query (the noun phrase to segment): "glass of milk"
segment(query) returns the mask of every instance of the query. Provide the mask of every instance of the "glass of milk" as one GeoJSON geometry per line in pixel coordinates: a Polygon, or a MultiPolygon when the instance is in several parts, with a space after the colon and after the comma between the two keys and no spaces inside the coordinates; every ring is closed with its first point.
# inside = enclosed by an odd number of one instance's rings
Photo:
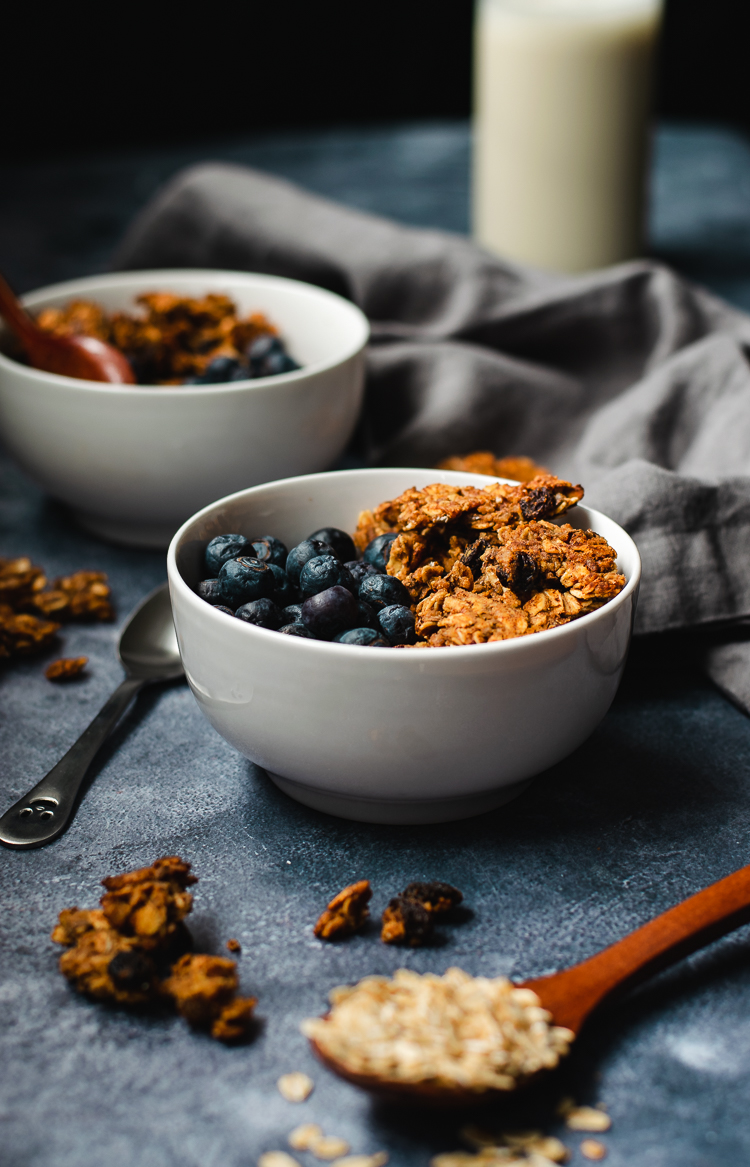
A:
{"type": "Polygon", "coordinates": [[[478,243],[508,259],[567,273],[608,265],[637,255],[642,247],[650,86],[654,49],[661,16],[662,0],[477,0],[475,60],[475,131],[473,177],[473,232],[478,243]]]}

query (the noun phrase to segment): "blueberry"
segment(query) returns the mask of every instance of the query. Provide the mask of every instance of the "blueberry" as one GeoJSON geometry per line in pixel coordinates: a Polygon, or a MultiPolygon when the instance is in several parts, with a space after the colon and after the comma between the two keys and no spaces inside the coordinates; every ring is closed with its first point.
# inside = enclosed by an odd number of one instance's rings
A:
{"type": "Polygon", "coordinates": [[[302,620],[305,627],[317,638],[329,639],[338,633],[354,626],[358,617],[358,604],[352,593],[342,586],[336,585],[312,596],[302,604],[302,620]]]}
{"type": "Polygon", "coordinates": [[[275,583],[273,572],[268,566],[253,558],[242,557],[230,560],[222,566],[219,576],[220,590],[227,606],[236,608],[253,600],[270,596],[274,589],[275,583]]]}
{"type": "Polygon", "coordinates": [[[233,379],[234,373],[241,368],[240,362],[235,358],[227,356],[219,356],[211,360],[202,373],[195,378],[194,384],[209,384],[226,383],[233,379]]]}
{"type": "Polygon", "coordinates": [[[382,535],[378,536],[370,542],[364,552],[364,560],[376,567],[379,572],[385,573],[390,553],[390,548],[392,543],[397,537],[397,532],[390,532],[382,535]]]}
{"type": "Polygon", "coordinates": [[[371,564],[363,560],[353,560],[345,563],[345,565],[352,575],[357,585],[359,585],[364,577],[369,574],[379,574],[377,568],[371,564]]]}
{"type": "Polygon", "coordinates": [[[238,363],[237,367],[228,379],[230,382],[243,381],[250,379],[251,375],[247,365],[238,363]]]}
{"type": "Polygon", "coordinates": [[[339,643],[378,647],[390,647],[389,642],[381,635],[370,627],[359,627],[340,633],[334,637],[334,641],[339,643]]]}
{"type": "Polygon", "coordinates": [[[338,585],[345,588],[354,595],[357,589],[356,585],[351,575],[341,562],[334,555],[320,555],[309,560],[303,567],[300,575],[299,588],[303,600],[309,597],[338,585]]]}
{"type": "Polygon", "coordinates": [[[217,577],[224,563],[231,559],[235,559],[249,551],[249,542],[244,536],[237,534],[223,534],[215,537],[208,543],[205,553],[205,563],[208,574],[217,577]]]}
{"type": "Polygon", "coordinates": [[[269,562],[267,565],[274,577],[274,585],[273,598],[276,603],[282,608],[297,601],[297,590],[292,584],[288,576],[285,571],[274,563],[269,562]]]}
{"type": "Polygon", "coordinates": [[[356,559],[356,550],[352,539],[346,532],[334,527],[321,528],[307,537],[311,540],[325,542],[334,547],[334,552],[341,561],[352,560],[356,559]]]}
{"type": "Polygon", "coordinates": [[[266,629],[278,630],[285,622],[281,609],[270,598],[261,598],[249,602],[239,607],[235,614],[237,618],[244,621],[266,629]]]}
{"type": "Polygon", "coordinates": [[[305,540],[291,549],[286,561],[286,571],[294,586],[298,586],[302,568],[311,559],[317,556],[330,554],[335,555],[334,549],[330,545],[317,541],[305,540]]]}
{"type": "Polygon", "coordinates": [[[294,370],[300,367],[286,352],[282,341],[276,336],[267,334],[258,338],[248,346],[247,353],[250,376],[254,378],[276,375],[294,370]]]}
{"type": "Polygon", "coordinates": [[[306,628],[301,622],[294,622],[281,627],[279,631],[283,634],[312,639],[316,639],[313,633],[306,628]]]}
{"type": "Polygon", "coordinates": [[[217,604],[213,605],[215,611],[218,611],[231,616],[234,617],[235,614],[232,609],[224,605],[217,604]]]}
{"type": "Polygon", "coordinates": [[[372,606],[377,611],[391,605],[400,605],[407,606],[411,603],[408,591],[400,581],[394,577],[382,574],[366,576],[360,584],[358,593],[359,598],[372,606]]]}
{"type": "Polygon", "coordinates": [[[263,562],[267,562],[285,568],[288,552],[286,546],[278,539],[271,535],[266,535],[252,542],[252,554],[263,562]]]}
{"type": "Polygon", "coordinates": [[[221,604],[223,601],[219,591],[219,580],[216,578],[202,580],[198,585],[197,594],[210,604],[221,604]]]}
{"type": "Polygon", "coordinates": [[[358,625],[373,629],[380,633],[380,627],[377,621],[377,616],[373,607],[364,601],[358,599],[358,608],[359,612],[358,625]]]}
{"type": "Polygon", "coordinates": [[[391,645],[414,644],[416,640],[415,625],[415,617],[413,613],[408,607],[397,604],[393,604],[380,610],[377,617],[380,629],[391,645]]]}
{"type": "Polygon", "coordinates": [[[299,604],[292,604],[286,606],[283,610],[282,614],[284,618],[283,624],[294,623],[301,623],[302,615],[302,606],[299,604]]]}

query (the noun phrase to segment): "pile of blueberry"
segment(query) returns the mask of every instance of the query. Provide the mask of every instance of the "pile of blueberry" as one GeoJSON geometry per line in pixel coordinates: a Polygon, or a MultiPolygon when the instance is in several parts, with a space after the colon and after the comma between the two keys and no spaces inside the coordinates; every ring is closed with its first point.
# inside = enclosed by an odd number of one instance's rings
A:
{"type": "Polygon", "coordinates": [[[301,367],[287,352],[281,339],[277,335],[264,334],[253,341],[248,347],[244,360],[228,356],[214,357],[201,374],[184,379],[183,384],[188,385],[216,384],[278,375],[299,369],[301,367]]]}
{"type": "Polygon", "coordinates": [[[385,573],[394,532],[375,537],[358,561],[351,536],[331,526],[315,532],[289,551],[274,535],[251,540],[237,534],[218,535],[209,542],[205,554],[206,578],[198,586],[198,595],[220,611],[257,626],[294,636],[356,645],[390,647],[415,643],[415,620],[407,590],[399,580],[385,573]]]}

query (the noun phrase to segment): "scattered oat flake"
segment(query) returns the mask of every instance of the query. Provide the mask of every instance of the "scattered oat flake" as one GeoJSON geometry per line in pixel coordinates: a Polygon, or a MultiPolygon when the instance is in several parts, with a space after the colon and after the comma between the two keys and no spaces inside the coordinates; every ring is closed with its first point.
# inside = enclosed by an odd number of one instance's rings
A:
{"type": "Polygon", "coordinates": [[[321,1135],[310,1142],[309,1148],[314,1156],[320,1159],[327,1160],[333,1160],[347,1154],[350,1149],[350,1145],[345,1140],[335,1136],[327,1136],[321,1135]]]}
{"type": "Polygon", "coordinates": [[[506,1132],[501,1137],[503,1142],[513,1149],[520,1149],[531,1155],[535,1155],[552,1162],[559,1163],[565,1162],[569,1155],[568,1149],[557,1137],[547,1136],[538,1131],[528,1131],[526,1132],[506,1132]]]}
{"type": "Polygon", "coordinates": [[[385,1152],[378,1152],[373,1154],[356,1154],[337,1159],[331,1165],[331,1167],[383,1167],[388,1161],[389,1155],[385,1152]]]}
{"type": "Polygon", "coordinates": [[[64,681],[78,677],[81,674],[88,662],[88,658],[84,656],[75,658],[60,658],[50,663],[45,670],[45,675],[48,680],[56,682],[64,681]]]}
{"type": "Polygon", "coordinates": [[[298,1150],[309,1150],[313,1143],[323,1135],[322,1129],[319,1125],[312,1123],[306,1123],[298,1126],[291,1131],[288,1137],[288,1142],[291,1147],[298,1150]]]}
{"type": "Polygon", "coordinates": [[[284,1151],[270,1151],[262,1154],[257,1161],[257,1167],[300,1167],[299,1161],[284,1151]]]}
{"type": "Polygon", "coordinates": [[[280,1077],[277,1082],[277,1087],[279,1091],[286,1100],[292,1102],[303,1102],[308,1098],[314,1087],[314,1082],[307,1074],[300,1072],[291,1072],[280,1077]]]}
{"type": "Polygon", "coordinates": [[[430,1167],[546,1167],[545,1161],[537,1156],[537,1162],[525,1155],[518,1156],[507,1148],[495,1146],[491,1147],[486,1146],[476,1154],[464,1151],[456,1151],[444,1153],[434,1157],[430,1162],[430,1167]]]}
{"type": "Polygon", "coordinates": [[[611,1120],[608,1114],[597,1108],[585,1106],[575,1108],[567,1113],[565,1121],[568,1129],[587,1132],[601,1132],[611,1129],[611,1120]]]}
{"type": "Polygon", "coordinates": [[[607,1150],[606,1146],[597,1140],[591,1139],[584,1139],[580,1145],[580,1149],[585,1158],[596,1161],[604,1159],[607,1154],[607,1150]]]}

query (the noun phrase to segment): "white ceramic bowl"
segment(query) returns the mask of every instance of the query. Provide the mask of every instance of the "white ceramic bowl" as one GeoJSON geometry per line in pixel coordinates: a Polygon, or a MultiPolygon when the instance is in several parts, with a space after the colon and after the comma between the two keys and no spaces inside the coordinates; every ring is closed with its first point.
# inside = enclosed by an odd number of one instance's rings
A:
{"type": "Polygon", "coordinates": [[[353,532],[360,512],[413,487],[436,481],[487,486],[488,477],[421,469],[372,469],[319,474],[264,485],[218,501],[189,520],[176,535],[168,552],[168,571],[176,631],[188,681],[204,714],[220,734],[244,755],[266,769],[279,788],[308,806],[356,820],[397,823],[424,823],[458,819],[496,807],[516,795],[533,776],[562,759],[584,741],[606,713],[620,681],[629,644],[640,575],[640,559],[633,541],[618,525],[600,513],[579,505],[567,513],[564,521],[602,533],[618,553],[618,563],[628,582],[620,595],[599,610],[555,630],[494,644],[434,649],[386,650],[293,638],[245,624],[212,608],[195,594],[207,542],[219,533],[274,534],[291,547],[319,527],[331,525],[353,532]]]}
{"type": "Polygon", "coordinates": [[[166,547],[178,526],[197,510],[218,497],[261,482],[328,468],[343,451],[353,430],[362,400],[367,319],[353,304],[325,290],[292,280],[239,272],[179,269],[109,274],[56,285],[23,297],[30,309],[62,305],[74,298],[94,299],[110,310],[133,309],[135,295],[154,289],[194,296],[216,291],[231,295],[241,312],[264,311],[278,327],[301,370],[279,376],[213,386],[120,387],[44,373],[21,364],[0,353],[0,437],[26,472],[52,495],[71,506],[80,522],[95,533],[122,543],[166,547]]]}

